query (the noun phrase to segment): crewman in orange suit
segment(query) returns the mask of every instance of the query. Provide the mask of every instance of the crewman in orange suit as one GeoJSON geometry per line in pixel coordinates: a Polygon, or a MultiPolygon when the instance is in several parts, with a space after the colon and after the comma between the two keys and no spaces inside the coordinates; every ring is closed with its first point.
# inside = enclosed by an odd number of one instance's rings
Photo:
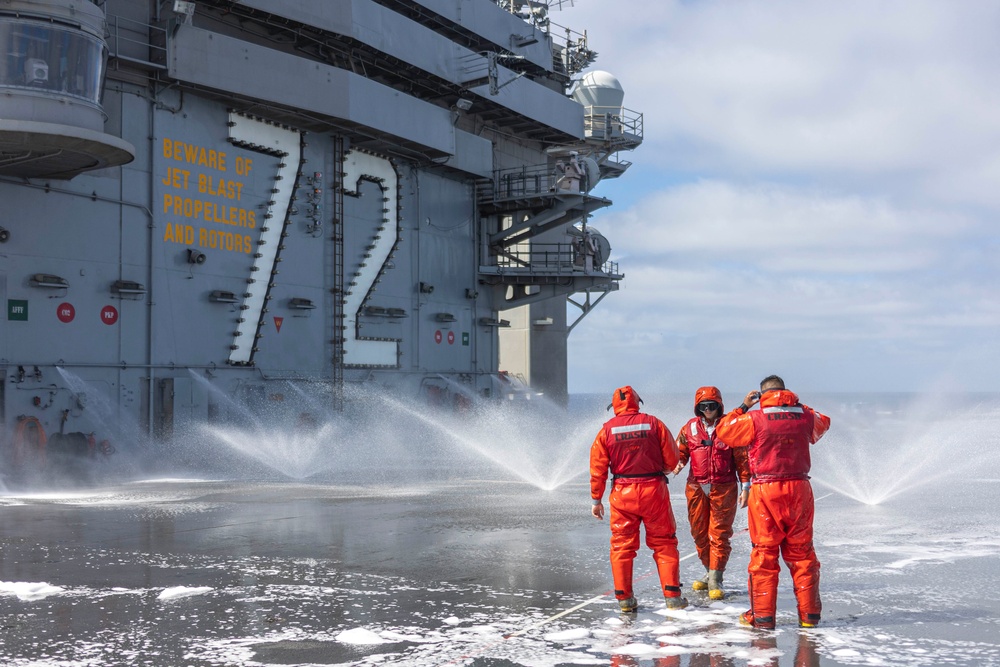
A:
{"type": "Polygon", "coordinates": [[[646,543],[653,551],[662,590],[668,609],[683,609],[688,601],[681,596],[676,526],[669,496],[666,475],[678,463],[678,453],[671,431],[657,418],[639,411],[640,398],[630,385],[615,390],[609,409],[613,408],[615,416],[604,424],[592,444],[590,456],[592,515],[599,520],[604,518],[603,496],[609,472],[613,479],[609,500],[611,536],[610,558],[616,598],[623,613],[633,613],[638,607],[632,586],[633,561],[640,544],[640,523],[645,525],[646,543]]]}
{"type": "Polygon", "coordinates": [[[748,392],[743,404],[722,419],[716,429],[716,435],[730,446],[747,448],[752,479],[748,502],[748,522],[752,548],[749,566],[750,609],[739,616],[741,623],[758,628],[771,629],[775,628],[776,598],[779,574],[779,552],[792,574],[800,627],[815,627],[821,619],[821,604],[819,588],[820,565],[813,547],[814,496],[809,480],[810,448],[830,427],[830,418],[800,403],[796,393],[786,390],[782,378],[772,374],[760,382],[760,392],[748,392]],[[748,411],[759,399],[761,410],[748,411]]]}
{"type": "Polygon", "coordinates": [[[721,392],[714,386],[700,387],[695,393],[694,406],[695,416],[682,427],[677,437],[680,459],[673,472],[676,476],[690,460],[690,467],[685,490],[691,532],[698,556],[706,571],[705,576],[694,581],[691,587],[695,590],[708,590],[709,599],[719,600],[724,598],[723,577],[731,551],[731,540],[738,502],[745,507],[750,486],[750,475],[745,448],[732,449],[717,436],[716,425],[725,412],[721,392]]]}

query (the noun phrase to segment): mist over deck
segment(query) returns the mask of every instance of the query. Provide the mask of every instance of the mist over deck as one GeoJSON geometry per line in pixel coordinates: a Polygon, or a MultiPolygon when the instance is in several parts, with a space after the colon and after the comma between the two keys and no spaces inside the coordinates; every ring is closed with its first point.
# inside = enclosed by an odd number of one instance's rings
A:
{"type": "MultiPolygon", "coordinates": [[[[928,414],[923,405],[886,409],[816,400],[834,419],[835,429],[814,448],[817,552],[822,563],[823,623],[815,630],[799,631],[787,572],[783,568],[775,633],[739,627],[738,614],[746,608],[745,567],[750,551],[743,514],[738,517],[725,601],[711,604],[687,588],[702,572],[682,518],[679,527],[681,577],[693,606],[677,613],[663,610],[648,549],[636,559],[636,591],[642,609],[636,620],[623,623],[609,588],[608,527],[590,517],[585,452],[604,415],[598,411],[419,417],[385,409],[387,428],[373,424],[365,433],[341,432],[339,438],[371,436],[366,456],[349,457],[297,480],[224,440],[202,440],[203,461],[245,462],[243,478],[195,477],[190,469],[165,477],[65,488],[7,490],[0,499],[4,519],[0,536],[0,654],[7,665],[383,665],[627,665],[631,666],[760,665],[982,665],[1000,660],[996,629],[1000,612],[1000,571],[994,559],[1000,540],[992,510],[1000,496],[995,403],[928,414]],[[863,469],[878,467],[890,482],[895,459],[924,476],[896,493],[860,500],[860,490],[835,490],[848,478],[864,486],[863,469]],[[973,469],[959,464],[944,472],[958,444],[970,442],[987,452],[973,469]],[[566,460],[579,472],[556,483],[542,476],[531,482],[511,471],[535,468],[553,475],[566,460]],[[469,445],[491,452],[541,433],[534,446],[489,459],[469,445]],[[441,454],[421,461],[411,445],[434,439],[441,454]]],[[[651,396],[648,403],[670,423],[680,423],[688,408],[677,400],[651,396]]],[[[670,484],[675,515],[683,517],[683,479],[670,484]]]]}

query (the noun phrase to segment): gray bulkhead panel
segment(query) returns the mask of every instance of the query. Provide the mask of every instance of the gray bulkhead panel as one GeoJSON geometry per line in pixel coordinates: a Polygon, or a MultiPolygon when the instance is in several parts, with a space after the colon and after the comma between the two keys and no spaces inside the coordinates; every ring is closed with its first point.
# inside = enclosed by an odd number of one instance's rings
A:
{"type": "MultiPolygon", "coordinates": [[[[345,312],[348,324],[356,317],[356,330],[347,332],[349,338],[355,335],[361,340],[379,340],[394,343],[394,353],[380,358],[384,365],[395,364],[409,353],[412,343],[411,326],[414,289],[406,249],[411,243],[409,215],[400,215],[396,231],[388,220],[393,220],[398,197],[404,196],[400,203],[404,209],[410,209],[406,194],[410,189],[406,177],[393,168],[394,177],[383,184],[372,179],[378,174],[361,174],[356,182],[346,181],[343,208],[344,271],[346,290],[356,297],[345,299],[345,308],[355,312],[345,312]],[[374,260],[369,248],[375,245],[377,236],[379,243],[400,243],[402,248],[379,267],[371,267],[369,271],[362,270],[374,260]],[[393,308],[402,311],[397,318],[383,315],[393,308]],[[373,271],[381,268],[377,276],[373,271]]],[[[346,350],[344,364],[353,365],[360,363],[351,350],[346,350]]]]}
{"type": "MultiPolygon", "coordinates": [[[[145,324],[148,309],[143,301],[124,300],[110,288],[125,273],[146,276],[144,248],[148,247],[149,224],[147,186],[141,185],[124,193],[118,173],[136,173],[134,163],[126,167],[89,172],[66,182],[32,182],[0,183],[0,200],[11,214],[2,224],[11,231],[11,240],[4,246],[3,267],[9,272],[8,297],[26,303],[26,318],[9,323],[16,335],[11,335],[8,356],[24,363],[39,364],[62,359],[78,363],[119,365],[122,359],[141,364],[146,360],[145,324]],[[49,280],[32,280],[38,273],[66,280],[65,288],[52,287],[49,280]],[[120,240],[135,229],[140,236],[138,245],[125,247],[120,240]],[[133,204],[123,207],[117,202],[124,197],[133,204]]],[[[145,104],[132,95],[125,99],[115,91],[105,91],[112,121],[123,105],[142,107],[139,117],[146,119],[145,104]]],[[[136,151],[137,158],[145,159],[141,144],[136,151]]]]}
{"type": "Polygon", "coordinates": [[[480,177],[489,178],[493,176],[494,165],[493,152],[493,144],[490,140],[464,131],[456,129],[455,134],[456,153],[444,163],[448,166],[480,177]]]}
{"type": "Polygon", "coordinates": [[[120,359],[131,359],[135,364],[144,362],[144,327],[146,308],[142,301],[121,300],[111,292],[111,284],[119,278],[123,251],[119,242],[124,224],[147,228],[148,218],[137,210],[125,210],[112,202],[65,194],[61,191],[4,186],[0,196],[8,210],[31,211],[31,224],[11,224],[13,253],[5,259],[4,266],[9,271],[8,298],[27,302],[29,317],[11,324],[17,327],[17,335],[11,335],[8,351],[10,358],[39,363],[50,360],[65,359],[80,363],[119,363],[120,359]],[[38,273],[66,280],[66,288],[50,287],[50,282],[32,280],[38,273]],[[123,329],[129,330],[123,339],[123,329]]]}
{"type": "Polygon", "coordinates": [[[214,289],[240,295],[245,291],[260,222],[261,205],[268,200],[270,161],[276,161],[225,142],[228,115],[223,105],[189,94],[184,97],[183,113],[156,112],[153,140],[153,203],[156,220],[156,241],[153,254],[158,277],[154,286],[156,309],[157,363],[173,361],[179,364],[224,364],[240,312],[238,303],[210,302],[209,295],[214,289]],[[191,250],[202,254],[201,263],[193,263],[189,258],[191,250]],[[225,224],[233,212],[237,224],[225,224]],[[240,160],[240,174],[236,174],[236,159],[240,160]],[[227,248],[226,237],[234,239],[227,248]]]}
{"type": "Polygon", "coordinates": [[[451,114],[448,110],[422,101],[356,74],[183,24],[169,42],[169,75],[178,80],[306,111],[336,117],[410,141],[447,155],[455,155],[455,142],[451,114]]]}
{"type": "Polygon", "coordinates": [[[536,65],[549,71],[553,70],[553,56],[546,34],[493,3],[484,3],[471,0],[414,0],[418,4],[424,6],[440,16],[492,42],[499,47],[516,53],[536,65]],[[537,39],[536,43],[523,46],[515,46],[512,40],[516,37],[525,37],[529,35],[537,39]]]}
{"type": "MultiPolygon", "coordinates": [[[[272,219],[265,218],[282,159],[227,142],[229,114],[224,104],[186,94],[183,113],[157,112],[154,141],[153,196],[156,230],[154,261],[163,280],[155,285],[157,307],[157,363],[224,364],[233,344],[259,347],[258,365],[278,369],[295,369],[304,374],[318,373],[323,369],[322,318],[304,310],[289,310],[290,298],[304,298],[323,305],[324,245],[322,236],[309,233],[304,213],[291,216],[287,237],[281,240],[280,263],[259,270],[252,270],[262,227],[281,228],[289,210],[272,211],[272,219]],[[265,312],[241,311],[242,295],[251,280],[256,283],[273,282],[265,312]],[[255,317],[261,321],[259,340],[250,335],[234,338],[239,317],[255,317]],[[210,299],[211,292],[229,292],[238,300],[231,302],[210,299]],[[202,254],[198,264],[191,261],[191,250],[202,254]]],[[[319,187],[332,180],[332,151],[330,139],[314,135],[306,153],[310,172],[323,174],[319,187]]]]}
{"type": "MultiPolygon", "coordinates": [[[[331,232],[328,213],[318,219],[326,225],[318,228],[317,221],[307,215],[308,206],[300,194],[314,186],[326,192],[331,191],[335,172],[340,166],[335,160],[332,139],[318,134],[308,134],[305,150],[304,181],[300,180],[299,199],[295,204],[286,229],[288,236],[282,239],[281,261],[277,264],[267,312],[263,314],[262,338],[259,342],[260,351],[255,357],[255,363],[260,367],[291,375],[319,377],[328,376],[332,361],[330,340],[332,321],[328,312],[332,296],[326,286],[332,285],[332,252],[329,242],[331,232]],[[315,309],[293,307],[303,298],[315,304],[315,309]]],[[[327,202],[323,210],[331,210],[327,202]]]]}
{"type": "Polygon", "coordinates": [[[478,315],[489,316],[492,307],[485,293],[480,297],[472,296],[478,289],[476,263],[468,261],[476,256],[476,212],[472,185],[423,171],[416,174],[419,199],[416,224],[419,230],[419,247],[410,248],[416,273],[423,285],[433,287],[433,294],[417,293],[420,328],[418,356],[412,360],[413,368],[424,367],[442,372],[453,372],[472,367],[481,372],[489,372],[495,362],[487,355],[489,348],[482,343],[492,335],[476,325],[478,315]],[[477,308],[484,309],[477,315],[477,308]]]}
{"type": "MultiPolygon", "coordinates": [[[[237,303],[215,303],[207,297],[213,290],[239,294],[248,279],[269,279],[250,273],[250,254],[261,220],[259,216],[271,190],[279,159],[229,144],[224,139],[228,114],[223,104],[187,94],[183,113],[156,112],[153,175],[156,242],[157,362],[190,365],[223,364],[240,311],[237,303]],[[227,223],[234,208],[256,217],[254,228],[227,223]],[[216,166],[189,162],[188,154],[201,161],[202,151],[215,152],[216,166]],[[190,248],[206,255],[202,265],[188,262],[190,248]],[[254,163],[252,169],[235,173],[239,161],[254,163]],[[245,237],[229,244],[232,234],[245,237]],[[224,185],[230,194],[220,194],[224,185]]],[[[384,209],[401,204],[399,247],[374,283],[351,286],[368,296],[358,312],[358,336],[366,340],[397,340],[401,367],[419,373],[490,373],[495,363],[491,330],[476,327],[478,317],[492,313],[488,292],[472,298],[466,290],[476,291],[475,195],[472,183],[420,170],[398,161],[399,191],[383,192],[375,182],[362,180],[356,193],[344,196],[344,275],[349,279],[357,275],[374,236],[379,233],[384,209]],[[433,293],[420,293],[420,281],[434,286],[433,293]],[[439,321],[439,313],[449,313],[455,321],[439,321]]],[[[255,365],[267,373],[322,376],[329,364],[329,325],[324,284],[329,284],[329,234],[314,228],[301,196],[288,226],[267,310],[263,315],[255,365]],[[317,308],[300,310],[289,307],[291,300],[306,298],[317,308]]],[[[310,133],[306,150],[305,179],[321,175],[315,183],[324,194],[330,190],[336,170],[331,139],[310,133]]],[[[375,371],[390,381],[393,370],[375,371]]],[[[312,189],[313,184],[303,183],[299,192],[312,189]]]]}
{"type": "Polygon", "coordinates": [[[584,139],[584,107],[577,102],[504,68],[498,68],[498,83],[500,88],[496,96],[490,94],[488,83],[471,89],[474,93],[502,105],[526,117],[542,121],[547,125],[580,140],[584,139]]]}
{"type": "MultiPolygon", "coordinates": [[[[332,4],[304,3],[294,0],[244,0],[245,5],[353,38],[384,53],[457,85],[485,75],[487,71],[487,58],[457,44],[447,37],[369,0],[354,0],[332,4]]],[[[470,92],[579,139],[583,137],[583,109],[580,104],[562,94],[523,77],[498,64],[497,82],[503,87],[498,96],[491,96],[488,85],[472,88],[470,92]]],[[[504,43],[509,44],[511,35],[524,33],[532,27],[507,12],[486,3],[475,3],[477,7],[490,10],[487,17],[503,27],[500,32],[509,31],[504,43]]],[[[551,52],[546,67],[551,70],[551,52]]],[[[476,25],[488,23],[485,18],[476,25]]]]}
{"type": "MultiPolygon", "coordinates": [[[[477,295],[475,192],[473,182],[416,168],[411,163],[395,162],[400,206],[398,245],[373,284],[363,282],[361,267],[370,260],[369,245],[373,236],[387,233],[381,226],[383,194],[396,201],[395,193],[385,192],[374,182],[362,179],[355,188],[348,182],[344,205],[344,268],[349,290],[358,290],[367,296],[357,312],[357,334],[360,340],[396,341],[399,370],[351,370],[351,354],[344,359],[348,366],[346,378],[367,377],[372,373],[386,384],[399,384],[409,373],[415,378],[455,373],[485,375],[495,372],[494,332],[477,327],[478,317],[492,313],[491,294],[477,295]]],[[[489,381],[484,380],[479,388],[489,387],[489,381]]]]}

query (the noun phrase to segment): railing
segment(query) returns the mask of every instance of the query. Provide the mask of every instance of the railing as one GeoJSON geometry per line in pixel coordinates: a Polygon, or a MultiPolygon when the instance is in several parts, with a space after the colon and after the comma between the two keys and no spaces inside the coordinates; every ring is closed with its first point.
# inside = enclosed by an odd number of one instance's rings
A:
{"type": "Polygon", "coordinates": [[[586,32],[579,32],[552,22],[550,18],[551,9],[561,9],[565,6],[572,6],[572,0],[493,0],[502,8],[527,22],[537,29],[544,31],[550,40],[553,58],[553,68],[555,72],[568,78],[584,70],[596,60],[597,54],[589,48],[586,32]]]}
{"type": "Polygon", "coordinates": [[[585,137],[618,143],[625,143],[636,140],[641,141],[643,134],[643,117],[642,113],[620,107],[586,106],[584,120],[585,137]]]}
{"type": "Polygon", "coordinates": [[[493,179],[494,199],[511,199],[531,197],[550,192],[555,190],[556,178],[555,172],[546,165],[529,165],[521,167],[494,171],[493,179]]]}
{"type": "Polygon", "coordinates": [[[549,22],[546,27],[552,41],[553,63],[555,71],[569,77],[583,71],[596,60],[598,54],[589,48],[586,32],[581,33],[560,25],[549,22]],[[556,34],[551,28],[557,28],[563,32],[563,36],[556,34]]]}
{"type": "Polygon", "coordinates": [[[512,273],[543,276],[560,275],[564,276],[581,275],[587,273],[600,273],[610,275],[618,275],[618,263],[610,260],[596,265],[597,256],[588,254],[583,244],[583,239],[569,243],[537,243],[521,244],[502,249],[496,257],[496,266],[504,273],[512,273]]]}
{"type": "Polygon", "coordinates": [[[619,151],[616,151],[608,156],[607,162],[620,167],[621,171],[625,171],[632,165],[631,161],[623,159],[620,155],[619,151]]]}
{"type": "Polygon", "coordinates": [[[108,40],[109,57],[115,60],[134,63],[157,69],[166,69],[167,54],[166,41],[167,31],[163,28],[115,15],[108,15],[107,22],[109,35],[108,40]],[[135,57],[144,52],[145,57],[135,57]]]}
{"type": "Polygon", "coordinates": [[[589,190],[586,169],[570,160],[558,160],[554,167],[546,164],[532,165],[495,171],[491,183],[480,188],[480,197],[494,201],[529,198],[557,194],[575,194],[584,193],[589,190]]]}

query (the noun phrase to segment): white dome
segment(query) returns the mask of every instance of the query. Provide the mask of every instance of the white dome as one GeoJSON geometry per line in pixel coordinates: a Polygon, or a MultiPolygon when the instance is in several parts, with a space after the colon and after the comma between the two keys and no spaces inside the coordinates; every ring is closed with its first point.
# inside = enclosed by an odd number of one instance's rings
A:
{"type": "Polygon", "coordinates": [[[572,99],[585,106],[612,107],[620,108],[623,104],[624,91],[618,79],[608,72],[597,70],[585,73],[572,93],[572,99]]]}

